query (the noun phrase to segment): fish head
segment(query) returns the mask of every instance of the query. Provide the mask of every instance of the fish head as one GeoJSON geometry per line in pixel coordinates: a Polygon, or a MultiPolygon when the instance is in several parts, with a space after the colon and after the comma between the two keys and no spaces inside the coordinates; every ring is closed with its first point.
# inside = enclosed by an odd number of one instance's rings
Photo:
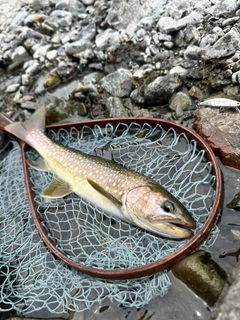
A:
{"type": "Polygon", "coordinates": [[[193,234],[192,229],[196,228],[196,223],[187,210],[176,198],[158,184],[151,184],[136,187],[129,190],[125,195],[123,203],[125,215],[136,225],[153,233],[170,238],[179,239],[190,238],[193,234]]]}

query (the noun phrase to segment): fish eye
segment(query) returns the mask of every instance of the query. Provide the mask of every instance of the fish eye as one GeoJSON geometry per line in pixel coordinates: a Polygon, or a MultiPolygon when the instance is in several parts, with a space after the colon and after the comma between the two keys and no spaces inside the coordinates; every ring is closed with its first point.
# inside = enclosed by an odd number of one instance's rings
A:
{"type": "Polygon", "coordinates": [[[163,208],[165,212],[170,213],[175,211],[175,205],[171,202],[167,200],[163,203],[162,208],[163,208]]]}

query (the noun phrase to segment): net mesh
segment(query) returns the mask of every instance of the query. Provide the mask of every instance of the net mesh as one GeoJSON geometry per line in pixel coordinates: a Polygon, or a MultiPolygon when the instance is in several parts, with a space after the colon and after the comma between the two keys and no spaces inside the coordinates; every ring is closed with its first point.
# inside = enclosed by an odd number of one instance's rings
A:
{"type": "MultiPolygon", "coordinates": [[[[114,300],[125,306],[141,307],[157,296],[164,296],[171,284],[166,271],[147,277],[133,280],[111,281],[92,278],[73,269],[56,259],[43,243],[39,236],[32,219],[26,195],[20,150],[16,145],[0,163],[0,225],[1,229],[0,246],[0,310],[16,310],[24,314],[45,308],[48,312],[56,314],[69,310],[79,311],[90,307],[96,302],[100,302],[107,298],[114,300]]],[[[148,124],[140,125],[133,122],[131,125],[119,124],[116,128],[109,124],[102,128],[96,125],[93,129],[86,127],[79,131],[73,127],[70,132],[62,129],[55,133],[51,130],[48,134],[52,140],[70,148],[76,149],[89,154],[96,155],[112,160],[148,176],[161,184],[184,204],[196,221],[198,230],[205,221],[212,204],[215,193],[215,177],[212,173],[212,164],[206,160],[204,150],[198,150],[196,141],[189,141],[185,134],[177,134],[174,129],[165,130],[159,125],[152,127],[148,124]]],[[[38,195],[52,179],[53,174],[30,169],[38,210],[43,219],[43,224],[59,250],[75,261],[97,268],[118,269],[143,265],[165,256],[182,246],[186,240],[179,241],[161,238],[141,229],[109,216],[89,203],[72,194],[62,199],[47,200],[38,195]]],[[[201,247],[206,249],[213,244],[219,229],[215,227],[207,241],[201,247]]],[[[27,156],[33,160],[39,155],[32,149],[27,156]]]]}

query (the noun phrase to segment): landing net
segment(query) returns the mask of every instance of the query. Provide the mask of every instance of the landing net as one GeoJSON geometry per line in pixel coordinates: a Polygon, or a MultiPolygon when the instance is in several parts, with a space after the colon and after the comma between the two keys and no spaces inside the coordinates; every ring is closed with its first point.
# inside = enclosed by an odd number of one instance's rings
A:
{"type": "MultiPolygon", "coordinates": [[[[16,145],[0,164],[0,226],[1,230],[0,245],[0,311],[16,310],[26,315],[34,311],[45,309],[50,313],[59,314],[67,310],[80,311],[90,308],[94,303],[109,299],[125,306],[141,307],[157,296],[164,296],[171,284],[166,271],[152,276],[134,280],[111,281],[96,279],[76,271],[55,258],[43,243],[39,236],[32,219],[27,199],[21,162],[20,148],[16,145]]],[[[55,133],[51,130],[48,134],[52,140],[70,148],[76,149],[88,154],[97,155],[114,161],[148,176],[162,185],[184,204],[196,221],[198,231],[205,221],[213,202],[215,191],[215,177],[212,173],[212,164],[205,159],[205,150],[198,150],[196,141],[189,141],[185,134],[177,134],[173,128],[166,131],[159,125],[152,127],[148,124],[140,125],[133,122],[131,125],[119,124],[116,128],[109,124],[102,128],[96,125],[93,129],[86,127],[79,131],[73,127],[70,132],[62,129],[55,133]]],[[[108,269],[120,269],[143,265],[164,257],[184,244],[186,240],[179,241],[159,237],[109,216],[74,194],[62,199],[47,201],[38,195],[53,178],[52,174],[31,169],[31,177],[36,195],[35,200],[38,205],[38,210],[44,221],[44,226],[59,250],[72,259],[92,267],[108,269]]],[[[216,226],[210,236],[200,248],[206,249],[214,243],[218,230],[216,226]]],[[[33,150],[27,154],[33,161],[37,158],[37,152],[33,150]]]]}

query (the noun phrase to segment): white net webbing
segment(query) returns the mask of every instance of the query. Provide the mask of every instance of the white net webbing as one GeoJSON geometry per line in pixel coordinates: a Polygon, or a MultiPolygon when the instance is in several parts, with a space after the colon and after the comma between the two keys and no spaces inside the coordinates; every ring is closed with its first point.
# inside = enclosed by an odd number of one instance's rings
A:
{"type": "MultiPolygon", "coordinates": [[[[27,200],[19,146],[15,146],[0,163],[0,226],[1,230],[0,245],[0,310],[17,310],[23,314],[45,308],[51,313],[57,314],[69,310],[79,311],[88,308],[94,303],[108,298],[127,306],[141,307],[157,296],[162,296],[167,292],[170,282],[166,272],[136,280],[110,281],[92,278],[70,268],[56,258],[45,246],[39,236],[32,219],[27,200]]],[[[104,128],[96,126],[92,129],[85,127],[80,131],[74,128],[69,132],[62,129],[57,133],[49,132],[51,139],[69,147],[91,154],[106,157],[153,178],[167,189],[184,204],[197,222],[197,231],[205,221],[211,207],[215,193],[215,178],[212,172],[212,164],[206,161],[203,150],[198,150],[196,141],[189,141],[185,134],[178,135],[173,128],[165,132],[159,124],[153,128],[148,124],[141,126],[133,122],[131,125],[120,124],[115,128],[109,124],[104,128]]],[[[167,255],[184,244],[185,240],[179,241],[161,238],[109,216],[73,194],[61,199],[47,201],[39,196],[39,192],[52,180],[52,174],[31,169],[31,177],[34,187],[39,212],[43,218],[45,227],[58,248],[73,260],[98,268],[123,268],[143,265],[167,255]]],[[[202,247],[207,248],[212,244],[218,231],[217,226],[202,247]]],[[[34,150],[27,155],[33,160],[38,156],[34,150]]]]}

